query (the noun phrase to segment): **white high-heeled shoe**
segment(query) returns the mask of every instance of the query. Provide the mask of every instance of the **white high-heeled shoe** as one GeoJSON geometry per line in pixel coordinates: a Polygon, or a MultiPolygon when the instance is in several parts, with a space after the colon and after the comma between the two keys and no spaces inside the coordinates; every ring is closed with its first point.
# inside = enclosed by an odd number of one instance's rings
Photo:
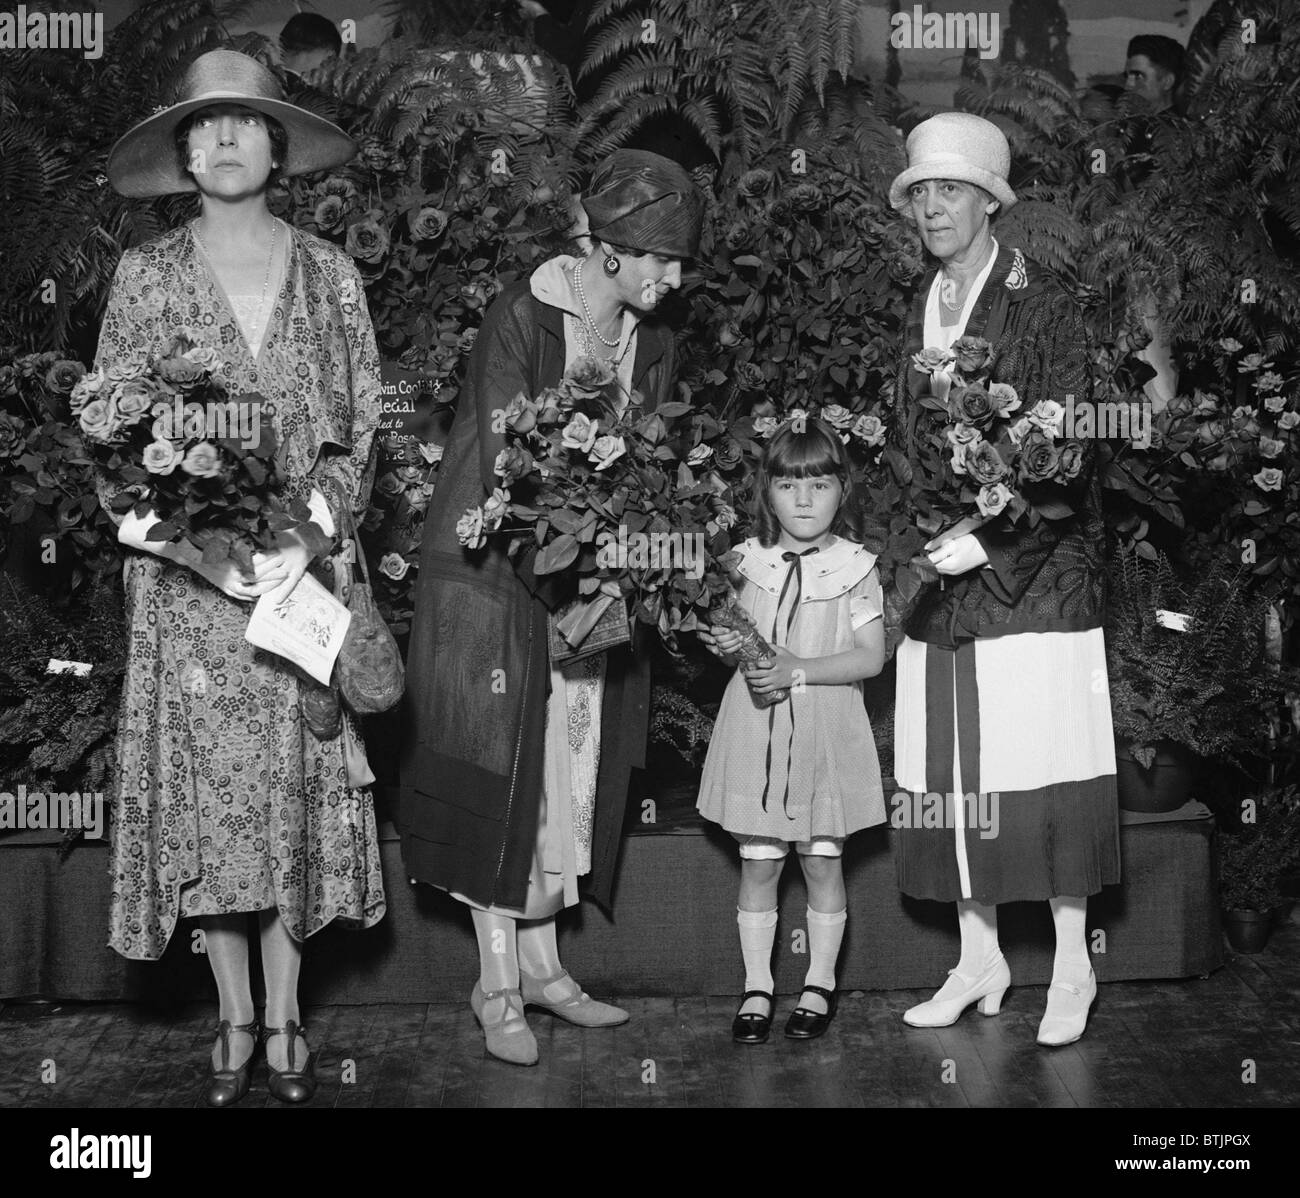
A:
{"type": "Polygon", "coordinates": [[[1001,1002],[1010,984],[1009,967],[1000,952],[996,961],[979,977],[973,979],[961,974],[955,969],[949,971],[949,979],[933,998],[909,1009],[903,1015],[904,1022],[913,1027],[930,1028],[946,1027],[954,1023],[971,1003],[977,1003],[979,1012],[986,1016],[993,1016],[999,1013],[1001,1002]]]}
{"type": "Polygon", "coordinates": [[[1097,994],[1096,976],[1090,969],[1087,984],[1080,986],[1070,983],[1053,981],[1049,987],[1046,1011],[1039,1027],[1037,1042],[1045,1046],[1064,1046],[1080,1039],[1085,1029],[1091,1005],[1097,994]]]}

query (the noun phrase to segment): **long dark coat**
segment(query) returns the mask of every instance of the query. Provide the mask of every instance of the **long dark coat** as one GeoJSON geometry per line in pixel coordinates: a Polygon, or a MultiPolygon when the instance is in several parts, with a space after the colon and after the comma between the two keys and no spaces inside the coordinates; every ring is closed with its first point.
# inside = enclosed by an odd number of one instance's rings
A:
{"type": "MultiPolygon", "coordinates": [[[[537,579],[525,563],[511,562],[499,540],[471,553],[457,541],[456,523],[467,508],[482,502],[498,482],[492,467],[505,442],[501,414],[519,392],[530,398],[562,380],[565,358],[563,311],[534,298],[526,280],[505,290],[486,314],[473,349],[424,531],[408,667],[399,821],[407,874],[489,906],[524,907],[543,794],[544,716],[549,684],[547,613],[566,598],[551,578],[537,579]]],[[[624,647],[608,652],[589,893],[609,906],[631,769],[644,765],[650,684],[647,654],[624,647]]],[[[639,324],[632,382],[649,412],[667,397],[674,373],[671,332],[651,318],[639,324]]]]}
{"type": "MultiPolygon", "coordinates": [[[[988,557],[990,568],[972,571],[930,589],[913,614],[906,631],[913,639],[951,647],[963,640],[1027,632],[1078,631],[1102,626],[1104,585],[1104,529],[1094,441],[1084,439],[1081,475],[1066,488],[1053,483],[1025,487],[1026,499],[1067,497],[1075,511],[1069,518],[1044,520],[1032,529],[1012,526],[1003,514],[975,532],[988,557]]],[[[1086,331],[1079,308],[1071,296],[1036,263],[1014,247],[1003,245],[966,324],[965,335],[985,338],[994,344],[993,380],[1015,386],[1025,411],[1043,398],[1086,405],[1093,398],[1086,331]]],[[[928,376],[911,368],[912,355],[923,349],[926,301],[934,275],[932,270],[921,282],[910,309],[895,387],[892,435],[915,465],[914,445],[923,421],[947,419],[922,409],[919,398],[928,391],[928,376]]]]}

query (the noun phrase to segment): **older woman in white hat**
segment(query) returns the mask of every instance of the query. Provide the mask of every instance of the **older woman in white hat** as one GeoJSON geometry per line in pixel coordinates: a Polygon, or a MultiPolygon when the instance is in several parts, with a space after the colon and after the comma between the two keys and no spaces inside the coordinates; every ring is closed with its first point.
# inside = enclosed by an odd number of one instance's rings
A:
{"type": "MultiPolygon", "coordinates": [[[[1096,987],[1085,938],[1087,897],[1120,877],[1114,757],[1102,631],[1103,529],[1091,447],[1085,441],[1083,467],[1071,488],[1024,492],[1043,517],[1030,529],[999,516],[978,524],[968,520],[939,534],[927,549],[943,584],[928,591],[910,618],[898,652],[895,775],[902,790],[964,797],[945,827],[902,829],[898,845],[899,888],[913,897],[957,903],[962,955],[941,990],[903,1016],[912,1027],[947,1026],[974,1002],[983,1014],[995,1015],[1012,979],[997,938],[997,904],[1010,901],[1048,900],[1057,932],[1053,976],[1037,1040],[1044,1045],[1066,1044],[1082,1035],[1096,987]],[[996,835],[981,835],[974,818],[996,804],[996,835]]],[[[947,349],[964,334],[993,344],[993,379],[1014,386],[1025,411],[1043,400],[1089,399],[1090,373],[1083,321],[1072,298],[1019,248],[998,243],[995,217],[1017,201],[1009,184],[1010,148],[998,126],[973,114],[943,113],[918,124],[907,140],[908,166],[891,185],[891,204],[913,222],[937,265],[918,290],[909,318],[894,402],[894,435],[919,471],[938,465],[922,448],[925,433],[949,418],[921,403],[931,392],[931,376],[913,367],[913,356],[925,348],[947,349]]]]}
{"type": "MultiPolygon", "coordinates": [[[[333,696],[243,639],[253,600],[287,595],[313,564],[311,550],[295,533],[283,533],[278,552],[257,556],[251,580],[229,563],[214,567],[170,544],[145,540],[149,523],[130,514],[120,523],[119,539],[129,546],[126,585],[130,640],[118,738],[110,944],[128,959],[160,958],[182,917],[197,918],[219,993],[220,1019],[205,1096],[211,1105],[228,1106],[246,1094],[258,1030],[249,980],[250,915],[256,913],[266,988],[265,1034],[271,1093],[283,1102],[304,1102],[316,1086],[298,1006],[297,985],[303,940],[333,921],[359,928],[377,923],[385,911],[374,810],[356,754],[356,730],[333,696]]],[[[246,55],[217,49],[198,58],[184,75],[179,101],[130,129],[111,150],[107,169],[114,188],[128,197],[197,192],[198,217],[122,256],[110,295],[97,351],[101,369],[147,361],[180,333],[213,353],[231,396],[260,392],[276,432],[289,491],[309,501],[327,533],[366,508],[380,395],[377,350],[358,271],[339,250],[274,218],[266,204],[272,180],[341,165],[356,148],[343,130],[284,101],[274,74],[246,55]]]]}

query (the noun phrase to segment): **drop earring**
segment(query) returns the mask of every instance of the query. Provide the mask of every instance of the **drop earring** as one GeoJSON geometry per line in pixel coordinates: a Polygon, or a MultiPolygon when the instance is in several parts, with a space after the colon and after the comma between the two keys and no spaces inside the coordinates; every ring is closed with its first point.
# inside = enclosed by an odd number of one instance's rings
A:
{"type": "Polygon", "coordinates": [[[602,267],[606,275],[612,277],[618,274],[621,267],[620,261],[611,253],[603,260],[602,267]]]}

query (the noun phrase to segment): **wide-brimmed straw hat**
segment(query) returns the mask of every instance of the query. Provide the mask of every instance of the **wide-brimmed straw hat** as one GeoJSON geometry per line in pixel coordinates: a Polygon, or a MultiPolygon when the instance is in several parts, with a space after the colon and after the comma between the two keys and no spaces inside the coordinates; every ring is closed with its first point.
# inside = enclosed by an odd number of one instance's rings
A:
{"type": "Polygon", "coordinates": [[[614,152],[596,168],[581,202],[588,216],[591,236],[642,253],[653,253],[685,260],[697,257],[704,211],[704,196],[687,171],[676,162],[649,151],[621,149],[614,152]]]}
{"type": "Polygon", "coordinates": [[[938,114],[918,124],[906,139],[908,166],[891,183],[889,201],[897,210],[905,210],[909,205],[908,190],[914,183],[932,179],[948,179],[968,182],[984,188],[1007,209],[1018,201],[1009,185],[1010,149],[1005,135],[994,123],[972,114],[951,112],[938,114]]]}
{"type": "Polygon", "coordinates": [[[287,160],[279,166],[281,175],[292,176],[338,166],[352,158],[358,150],[354,141],[338,126],[287,101],[274,73],[249,56],[229,50],[214,50],[200,56],[189,67],[178,90],[178,101],[146,118],[121,137],[111,150],[106,168],[113,187],[124,196],[143,197],[198,190],[192,175],[181,169],[173,140],[177,126],[188,114],[208,106],[225,103],[238,104],[276,119],[288,134],[287,160]]]}

